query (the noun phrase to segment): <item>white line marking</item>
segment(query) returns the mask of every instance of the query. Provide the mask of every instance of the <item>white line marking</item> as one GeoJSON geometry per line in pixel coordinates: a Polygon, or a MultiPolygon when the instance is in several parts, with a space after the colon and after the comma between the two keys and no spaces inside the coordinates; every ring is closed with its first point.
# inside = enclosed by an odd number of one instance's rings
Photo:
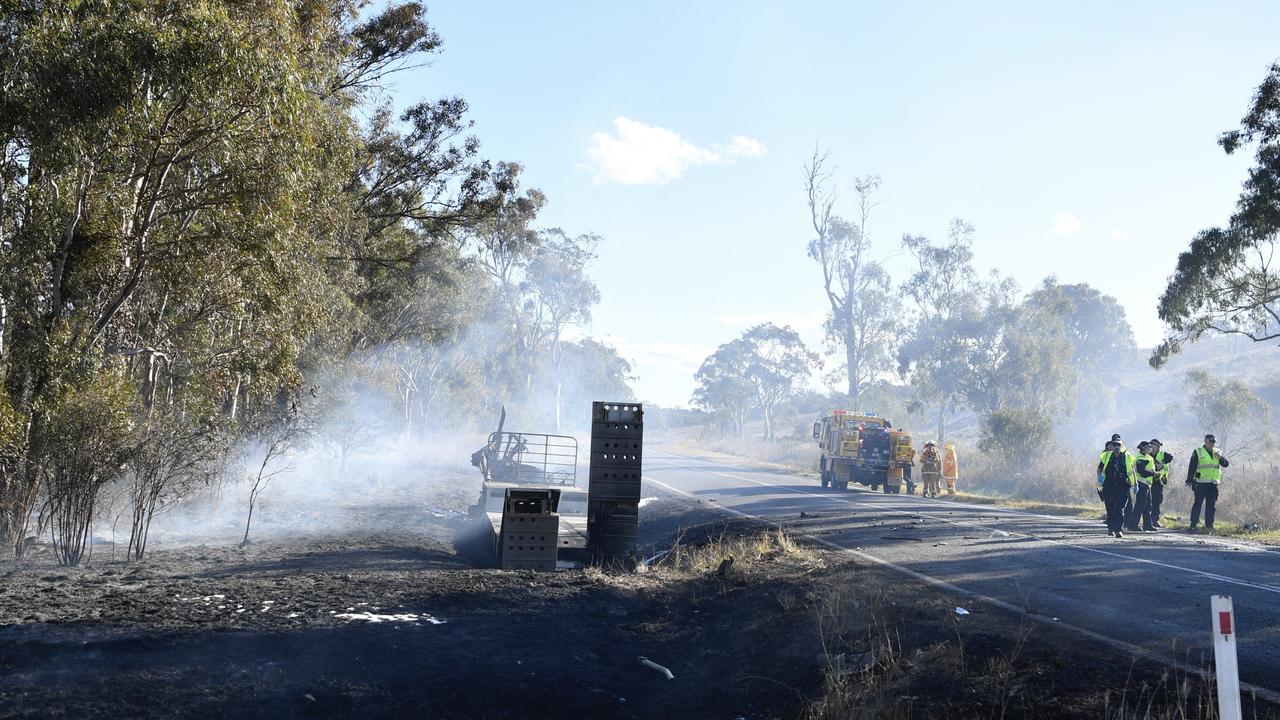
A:
{"type": "Polygon", "coordinates": [[[836,496],[781,486],[774,484],[736,475],[710,470],[704,472],[727,478],[747,482],[781,491],[834,500],[849,505],[871,508],[890,513],[912,516],[919,515],[928,515],[941,522],[988,531],[1008,532],[1012,536],[1035,540],[1107,556],[1184,572],[1231,584],[1276,594],[1280,594],[1280,587],[1252,582],[1236,578],[1143,558],[1136,557],[1014,530],[1006,530],[944,517],[935,512],[927,510],[902,510],[889,507],[884,503],[872,503],[860,502],[836,496]]]}
{"type": "MultiPolygon", "coordinates": [[[[1210,670],[1139,647],[1051,617],[1029,612],[1023,608],[987,595],[955,585],[940,579],[927,575],[857,549],[845,547],[823,538],[805,533],[798,536],[808,540],[888,568],[935,587],[982,601],[999,608],[1023,616],[1050,627],[1059,627],[1085,636],[1095,641],[1129,653],[1148,661],[1172,667],[1205,678],[1209,678],[1210,670]]],[[[1260,686],[1242,682],[1241,688],[1272,703],[1280,703],[1280,693],[1260,686]]],[[[735,509],[716,505],[713,509],[761,522],[776,528],[785,529],[781,523],[735,509]]],[[[644,475],[643,480],[656,484],[680,495],[697,500],[695,495],[644,475]]]]}
{"type": "MultiPolygon", "coordinates": [[[[1210,536],[1191,537],[1169,533],[1144,536],[1144,540],[1160,542],[1185,542],[1191,540],[1195,542],[1222,546],[1255,552],[1278,552],[1275,548],[1260,543],[1235,540],[1210,536]]],[[[948,507],[962,507],[982,511],[1040,519],[1069,522],[1084,525],[1095,525],[1096,521],[1067,516],[1021,510],[993,505],[986,505],[948,499],[944,501],[948,507]]],[[[800,480],[805,477],[788,472],[724,461],[731,465],[737,465],[743,469],[758,472],[765,475],[790,478],[800,480]]],[[[659,451],[674,458],[707,462],[720,462],[719,460],[691,455],[683,455],[667,450],[659,451]]]]}

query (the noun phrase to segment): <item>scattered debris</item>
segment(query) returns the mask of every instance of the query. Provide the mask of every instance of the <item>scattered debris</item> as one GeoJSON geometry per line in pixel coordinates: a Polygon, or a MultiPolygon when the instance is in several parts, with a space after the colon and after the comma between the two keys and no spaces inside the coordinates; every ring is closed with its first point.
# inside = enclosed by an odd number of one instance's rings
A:
{"type": "Polygon", "coordinates": [[[868,651],[856,654],[843,653],[836,655],[831,655],[823,653],[817,656],[818,662],[836,675],[845,675],[866,672],[872,669],[876,662],[876,651],[868,651]]]}
{"type": "Polygon", "coordinates": [[[660,552],[644,560],[641,564],[642,566],[647,567],[652,563],[664,557],[670,553],[672,549],[668,549],[660,552]]]}
{"type": "Polygon", "coordinates": [[[924,542],[923,538],[907,536],[881,536],[881,539],[890,540],[899,540],[920,542],[924,542]]]}
{"type": "Polygon", "coordinates": [[[425,622],[435,625],[446,623],[430,615],[409,613],[397,614],[379,614],[367,612],[341,613],[333,613],[336,618],[350,621],[359,620],[372,623],[391,622],[425,622]]]}
{"type": "Polygon", "coordinates": [[[673,680],[674,676],[669,669],[661,665],[655,663],[642,656],[637,659],[642,664],[664,675],[669,680],[673,680]]]}
{"type": "Polygon", "coordinates": [[[962,616],[971,614],[968,610],[957,606],[954,610],[955,614],[962,616]]]}
{"type": "Polygon", "coordinates": [[[1010,533],[1002,530],[994,530],[989,537],[991,538],[1002,537],[1010,537],[1010,533]]]}
{"type": "Polygon", "coordinates": [[[734,557],[731,555],[722,560],[716,571],[716,574],[722,577],[726,576],[731,569],[734,563],[734,557]]]}

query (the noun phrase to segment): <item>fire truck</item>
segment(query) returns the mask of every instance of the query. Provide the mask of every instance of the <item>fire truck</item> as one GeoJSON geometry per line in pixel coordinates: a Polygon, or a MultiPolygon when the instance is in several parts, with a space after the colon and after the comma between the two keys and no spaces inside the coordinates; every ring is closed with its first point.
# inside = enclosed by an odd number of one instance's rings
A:
{"type": "Polygon", "coordinates": [[[890,420],[881,416],[841,410],[836,410],[813,425],[813,437],[817,442],[821,453],[820,466],[822,486],[846,491],[852,482],[891,494],[900,493],[904,480],[910,482],[915,453],[909,432],[894,429],[890,420]]]}

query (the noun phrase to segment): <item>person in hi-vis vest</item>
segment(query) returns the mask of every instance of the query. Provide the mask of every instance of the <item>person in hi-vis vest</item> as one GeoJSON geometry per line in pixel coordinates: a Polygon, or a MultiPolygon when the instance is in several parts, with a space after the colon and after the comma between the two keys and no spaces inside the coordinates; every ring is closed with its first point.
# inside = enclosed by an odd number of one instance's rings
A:
{"type": "Polygon", "coordinates": [[[1191,455],[1186,484],[1193,489],[1194,499],[1190,519],[1190,531],[1196,532],[1199,521],[1202,504],[1204,508],[1205,529],[1213,530],[1216,505],[1223,468],[1229,467],[1228,459],[1215,449],[1216,440],[1213,434],[1207,434],[1204,439],[1204,445],[1197,448],[1191,455]]]}
{"type": "Polygon", "coordinates": [[[1160,518],[1165,488],[1168,483],[1170,471],[1169,464],[1173,461],[1174,457],[1171,453],[1165,452],[1159,439],[1153,439],[1148,442],[1151,449],[1150,455],[1155,462],[1155,468],[1157,476],[1151,487],[1151,503],[1152,525],[1156,528],[1161,528],[1160,518]]]}
{"type": "Polygon", "coordinates": [[[1107,449],[1101,454],[1097,468],[1099,491],[1106,505],[1108,534],[1117,538],[1123,538],[1123,526],[1125,518],[1125,506],[1135,482],[1135,457],[1123,449],[1119,441],[1113,440],[1107,443],[1107,449]]]}

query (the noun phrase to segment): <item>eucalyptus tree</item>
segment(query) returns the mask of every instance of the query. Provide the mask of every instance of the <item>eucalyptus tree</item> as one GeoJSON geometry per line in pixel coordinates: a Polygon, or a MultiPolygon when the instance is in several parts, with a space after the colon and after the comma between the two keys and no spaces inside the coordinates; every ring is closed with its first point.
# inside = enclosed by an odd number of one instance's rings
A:
{"type": "Polygon", "coordinates": [[[1150,364],[1158,369],[1187,342],[1194,342],[1207,333],[1240,335],[1256,342],[1280,339],[1280,272],[1275,257],[1280,234],[1280,62],[1273,64],[1257,91],[1239,129],[1224,133],[1217,141],[1228,155],[1253,145],[1255,162],[1246,179],[1235,210],[1225,226],[1203,230],[1194,237],[1187,250],[1179,255],[1176,269],[1160,299],[1158,309],[1160,318],[1168,325],[1170,333],[1151,355],[1150,364]]]}
{"type": "Polygon", "coordinates": [[[827,153],[816,150],[805,169],[805,188],[813,236],[808,245],[808,254],[821,268],[828,313],[824,326],[828,343],[842,355],[844,377],[850,402],[857,409],[861,392],[891,367],[900,327],[900,319],[892,296],[890,278],[882,263],[872,257],[870,224],[872,211],[876,205],[875,194],[881,183],[879,176],[864,176],[854,181],[858,216],[852,222],[835,214],[836,193],[831,186],[834,173],[827,153]]]}

